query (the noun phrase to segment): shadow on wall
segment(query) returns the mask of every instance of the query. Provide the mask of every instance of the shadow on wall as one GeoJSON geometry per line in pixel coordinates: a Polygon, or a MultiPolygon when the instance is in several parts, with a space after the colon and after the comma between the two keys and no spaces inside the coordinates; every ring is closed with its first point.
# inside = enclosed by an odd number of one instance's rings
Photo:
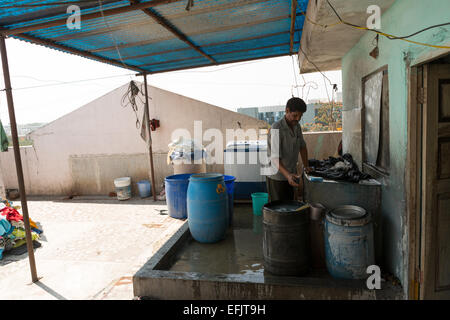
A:
{"type": "MultiPolygon", "coordinates": [[[[78,195],[107,195],[111,192],[115,192],[114,179],[122,177],[131,177],[132,191],[133,195],[138,195],[138,191],[137,182],[141,180],[150,180],[150,163],[148,154],[125,154],[121,155],[100,155],[70,156],[69,161],[73,182],[73,194],[78,195]]],[[[173,166],[167,163],[167,153],[155,153],[153,157],[155,176],[156,192],[159,193],[164,182],[165,177],[173,174],[173,166]]],[[[214,172],[223,173],[224,169],[223,165],[215,164],[213,165],[207,165],[207,172],[214,172]]]]}

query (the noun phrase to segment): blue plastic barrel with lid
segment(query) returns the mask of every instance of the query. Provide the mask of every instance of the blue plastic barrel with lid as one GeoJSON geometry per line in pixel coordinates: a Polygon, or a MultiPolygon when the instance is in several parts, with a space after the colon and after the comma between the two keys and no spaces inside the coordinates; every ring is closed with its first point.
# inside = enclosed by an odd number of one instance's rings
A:
{"type": "Polygon", "coordinates": [[[199,242],[206,243],[212,243],[217,242],[225,238],[227,228],[229,224],[228,199],[224,178],[222,174],[208,173],[203,174],[193,174],[189,179],[189,184],[187,194],[187,200],[188,222],[189,227],[192,237],[199,242]]]}
{"type": "Polygon", "coordinates": [[[351,205],[344,205],[331,210],[326,214],[324,235],[325,247],[326,265],[329,272],[334,278],[351,279],[364,279],[368,277],[366,271],[368,266],[375,264],[373,226],[371,215],[364,209],[360,207],[351,205]]]}

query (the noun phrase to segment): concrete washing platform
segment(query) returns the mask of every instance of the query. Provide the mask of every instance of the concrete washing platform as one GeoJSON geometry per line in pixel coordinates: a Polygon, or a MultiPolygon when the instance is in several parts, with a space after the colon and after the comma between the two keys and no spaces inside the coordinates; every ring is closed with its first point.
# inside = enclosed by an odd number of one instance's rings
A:
{"type": "Polygon", "coordinates": [[[143,299],[218,299],[222,300],[237,299],[241,300],[250,299],[339,299],[403,299],[403,292],[401,286],[394,286],[391,282],[382,281],[380,290],[371,290],[366,287],[366,281],[333,279],[326,270],[312,271],[304,277],[296,277],[276,276],[264,271],[262,248],[262,217],[253,216],[251,205],[235,205],[233,226],[228,230],[226,239],[214,244],[200,244],[192,238],[186,221],[179,229],[160,249],[151,259],[147,261],[133,277],[133,287],[134,295],[143,299]]]}

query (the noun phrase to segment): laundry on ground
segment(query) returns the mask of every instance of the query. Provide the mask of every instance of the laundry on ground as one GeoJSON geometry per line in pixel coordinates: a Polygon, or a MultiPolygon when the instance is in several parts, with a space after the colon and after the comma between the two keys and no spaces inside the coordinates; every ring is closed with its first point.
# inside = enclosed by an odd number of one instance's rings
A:
{"type": "MultiPolygon", "coordinates": [[[[23,220],[23,217],[18,210],[20,210],[20,206],[14,206],[11,201],[0,198],[0,261],[3,257],[3,254],[9,253],[7,254],[19,255],[27,252],[26,239],[25,224],[23,220]]],[[[42,245],[37,241],[40,237],[40,235],[44,232],[38,228],[37,224],[33,220],[29,219],[30,225],[32,231],[31,234],[34,248],[38,248],[42,245]]]]}

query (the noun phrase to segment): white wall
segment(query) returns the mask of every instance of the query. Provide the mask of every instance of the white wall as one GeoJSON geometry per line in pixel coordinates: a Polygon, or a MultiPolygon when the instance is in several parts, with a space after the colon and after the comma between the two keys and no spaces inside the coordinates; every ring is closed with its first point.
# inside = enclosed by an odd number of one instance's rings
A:
{"type": "MultiPolygon", "coordinates": [[[[134,182],[143,179],[148,179],[149,163],[146,144],[140,137],[140,131],[136,127],[136,116],[131,107],[122,107],[121,101],[128,87],[126,84],[78,109],[31,133],[30,137],[34,142],[34,146],[21,148],[21,153],[27,194],[39,195],[104,194],[114,190],[113,178],[123,176],[131,176],[134,182]]],[[[168,148],[173,130],[180,128],[186,128],[194,138],[194,121],[202,121],[203,132],[211,127],[223,131],[225,147],[225,129],[267,128],[265,122],[154,87],[149,86],[150,106],[150,118],[159,119],[161,127],[152,132],[152,136],[157,190],[165,177],[173,172],[166,162],[168,148]]],[[[6,153],[0,153],[0,180],[5,188],[18,188],[13,153],[11,149],[6,153]]],[[[143,106],[139,101],[138,118],[142,122],[143,106]]],[[[209,170],[223,172],[223,165],[210,167],[209,170]]]]}

